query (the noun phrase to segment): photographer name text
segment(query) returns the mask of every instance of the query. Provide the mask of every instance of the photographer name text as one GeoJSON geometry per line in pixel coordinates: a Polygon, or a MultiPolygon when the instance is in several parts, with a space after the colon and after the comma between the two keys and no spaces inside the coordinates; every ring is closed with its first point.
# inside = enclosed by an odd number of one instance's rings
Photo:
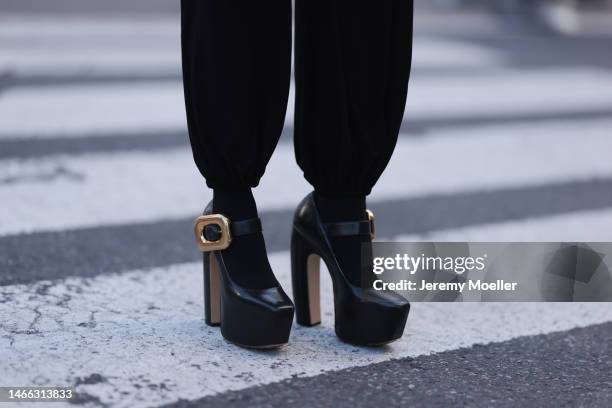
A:
{"type": "MultiPolygon", "coordinates": [[[[423,254],[416,256],[405,254],[397,254],[391,257],[376,257],[373,261],[373,271],[376,276],[388,271],[400,271],[411,276],[419,272],[434,272],[443,271],[460,276],[472,271],[484,271],[486,267],[487,253],[477,257],[452,257],[430,256],[423,254]]],[[[518,282],[510,282],[499,279],[492,281],[477,279],[467,279],[457,282],[433,282],[428,279],[403,279],[393,282],[387,282],[382,279],[378,279],[373,282],[373,289],[378,290],[411,291],[452,291],[456,292],[473,291],[517,291],[518,282]]]]}
{"type": "Polygon", "coordinates": [[[500,279],[493,282],[478,280],[469,280],[466,282],[430,282],[423,280],[419,281],[405,280],[401,280],[397,282],[385,282],[381,280],[375,280],[372,287],[377,290],[412,291],[448,291],[463,292],[467,289],[469,291],[516,291],[518,286],[518,282],[507,282],[500,279]]]}

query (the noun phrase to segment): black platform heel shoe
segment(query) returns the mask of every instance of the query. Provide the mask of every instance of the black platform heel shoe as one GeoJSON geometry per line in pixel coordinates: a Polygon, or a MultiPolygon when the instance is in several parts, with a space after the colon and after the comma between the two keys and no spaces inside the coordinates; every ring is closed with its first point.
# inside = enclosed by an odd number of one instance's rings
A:
{"type": "Polygon", "coordinates": [[[264,289],[251,289],[242,287],[233,282],[225,264],[223,250],[229,247],[233,237],[257,233],[261,231],[261,223],[259,218],[232,222],[220,214],[212,214],[212,205],[209,204],[203,215],[197,218],[195,224],[196,239],[199,247],[204,253],[204,281],[205,319],[207,324],[213,326],[221,325],[221,333],[225,339],[240,346],[250,348],[272,348],[285,345],[288,341],[294,313],[293,304],[280,285],[264,289]]]}
{"type": "Polygon", "coordinates": [[[319,294],[320,258],[326,263],[332,279],[335,311],[335,332],[342,341],[356,345],[375,346],[386,344],[398,339],[402,336],[410,307],[409,302],[402,296],[392,291],[378,291],[371,288],[361,288],[350,283],[343,272],[336,258],[328,237],[368,234],[373,237],[374,232],[373,215],[369,210],[363,220],[351,222],[322,223],[312,193],[298,205],[294,218],[291,246],[292,278],[294,298],[298,325],[312,326],[320,323],[321,319],[319,294]]]}

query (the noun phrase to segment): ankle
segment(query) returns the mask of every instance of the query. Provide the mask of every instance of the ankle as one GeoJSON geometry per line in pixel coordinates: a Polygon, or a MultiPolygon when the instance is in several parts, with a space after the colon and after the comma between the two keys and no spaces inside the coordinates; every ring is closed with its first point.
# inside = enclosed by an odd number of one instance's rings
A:
{"type": "MultiPolygon", "coordinates": [[[[273,287],[278,284],[275,278],[268,260],[263,234],[259,232],[233,238],[229,247],[222,251],[225,264],[232,279],[241,286],[252,289],[260,289],[273,287]]],[[[258,217],[256,204],[251,190],[241,191],[226,191],[214,190],[213,201],[213,211],[223,214],[232,221],[239,221],[258,217]]]]}
{"type": "Polygon", "coordinates": [[[251,218],[255,218],[258,216],[256,203],[251,190],[237,191],[226,191],[214,190],[213,197],[213,211],[221,213],[228,217],[231,220],[243,220],[251,218]]]}
{"type": "MultiPolygon", "coordinates": [[[[363,268],[361,264],[363,245],[365,243],[370,242],[370,237],[365,235],[355,235],[353,236],[347,236],[331,237],[330,242],[337,260],[341,266],[346,277],[353,285],[363,287],[362,278],[369,275],[361,273],[363,268]]],[[[323,222],[344,222],[357,221],[366,219],[366,196],[348,197],[329,197],[323,196],[315,192],[314,197],[319,214],[323,222]]]]}
{"type": "Polygon", "coordinates": [[[317,207],[322,220],[325,222],[332,222],[353,221],[363,219],[365,218],[366,204],[366,196],[344,197],[327,197],[315,192],[314,196],[317,207]]]}

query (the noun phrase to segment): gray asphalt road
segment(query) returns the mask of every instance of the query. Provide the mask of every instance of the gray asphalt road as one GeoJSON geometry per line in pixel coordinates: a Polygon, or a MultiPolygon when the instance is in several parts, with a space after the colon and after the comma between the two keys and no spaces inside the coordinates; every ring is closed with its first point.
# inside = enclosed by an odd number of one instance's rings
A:
{"type": "Polygon", "coordinates": [[[162,13],[177,14],[179,7],[179,0],[131,0],[127,1],[117,0],[107,0],[103,1],[91,0],[55,0],[51,1],[41,0],[3,0],[0,4],[0,12],[13,12],[37,14],[50,12],[51,13],[105,13],[114,14],[137,13],[162,13]]]}
{"type": "Polygon", "coordinates": [[[518,338],[507,342],[473,346],[429,356],[401,359],[302,378],[298,377],[272,384],[235,391],[194,401],[182,401],[166,406],[176,408],[199,407],[327,407],[345,406],[353,408],[378,406],[383,407],[518,407],[607,407],[612,399],[612,323],[545,335],[518,338]]]}
{"type": "MultiPolygon", "coordinates": [[[[164,47],[145,41],[150,32],[167,47],[178,45],[177,1],[156,0],[121,1],[7,0],[0,3],[0,10],[37,17],[69,11],[90,18],[113,16],[92,28],[73,15],[65,22],[61,16],[38,27],[39,21],[26,19],[0,28],[0,293],[0,377],[40,383],[65,383],[76,386],[84,398],[76,402],[89,406],[157,406],[183,399],[169,406],[474,406],[608,407],[612,398],[612,323],[591,325],[605,320],[608,305],[586,309],[566,327],[588,326],[552,334],[560,324],[555,304],[535,308],[542,316],[507,316],[491,323],[485,313],[459,327],[436,305],[413,313],[415,346],[403,343],[380,350],[359,350],[335,343],[331,326],[308,334],[296,326],[295,347],[277,354],[247,354],[225,346],[217,331],[202,326],[200,295],[191,291],[201,255],[194,248],[191,230],[193,213],[175,211],[203,197],[187,177],[196,173],[195,166],[165,179],[166,166],[150,167],[154,153],[190,160],[184,123],[151,129],[147,122],[164,113],[145,105],[124,106],[131,114],[145,110],[140,123],[131,122],[111,108],[133,95],[151,90],[151,107],[166,89],[180,84],[180,63],[155,69],[164,47]],[[186,184],[176,200],[163,201],[170,184],[186,184]],[[31,223],[30,208],[61,221],[31,223]],[[31,105],[48,95],[51,102],[33,118],[31,105]],[[337,370],[344,362],[366,362],[370,365],[337,370]],[[166,14],[162,19],[147,25],[146,13],[166,14]],[[36,121],[54,125],[51,130],[27,127],[36,121]],[[113,24],[113,43],[104,35],[105,24],[113,24]],[[108,52],[110,64],[104,59],[91,63],[88,59],[108,52]],[[95,161],[99,162],[95,175],[82,170],[95,161]],[[262,385],[282,370],[284,380],[262,385]],[[385,355],[403,358],[369,364],[385,355]],[[100,108],[96,100],[106,98],[113,102],[100,108]],[[53,195],[65,195],[78,203],[58,200],[53,195]],[[122,186],[121,177],[140,182],[122,186]],[[133,28],[125,15],[136,15],[133,28]],[[127,163],[116,174],[110,167],[127,163]],[[312,358],[325,353],[330,362],[312,358]],[[529,324],[541,318],[543,328],[529,324]],[[412,352],[428,354],[405,359],[412,352]],[[241,390],[229,391],[237,381],[241,390]],[[447,328],[456,338],[445,338],[447,328]],[[156,210],[140,216],[150,206],[156,210]],[[97,185],[111,186],[102,192],[97,185]]],[[[460,235],[463,228],[514,228],[516,239],[531,239],[533,231],[544,230],[550,237],[571,228],[582,237],[611,230],[612,172],[606,164],[580,157],[581,148],[603,150],[611,147],[599,134],[612,118],[612,108],[604,97],[612,67],[609,37],[591,34],[570,38],[546,34],[524,21],[461,11],[456,16],[431,13],[417,14],[416,37],[425,44],[416,58],[412,81],[445,84],[470,83],[478,100],[489,88],[507,84],[507,74],[537,75],[555,95],[538,95],[538,81],[521,83],[485,106],[461,99],[455,105],[466,104],[450,115],[436,103],[456,96],[451,85],[420,94],[433,111],[407,114],[399,143],[428,154],[417,171],[438,176],[429,179],[437,188],[413,192],[409,162],[418,159],[408,155],[384,194],[371,197],[370,206],[377,214],[377,227],[382,238],[450,231],[460,235]],[[450,157],[466,154],[456,142],[463,136],[473,149],[486,142],[490,149],[474,160],[487,163],[496,179],[489,180],[489,169],[450,157]],[[439,180],[466,169],[477,173],[472,184],[446,185],[439,180]],[[506,172],[493,171],[507,150],[522,158],[506,172]],[[537,126],[558,131],[565,148],[537,141],[551,136],[537,126]],[[578,175],[565,170],[576,160],[586,169],[578,175]],[[452,166],[436,161],[434,155],[443,153],[452,166]],[[582,127],[574,134],[564,129],[577,123],[582,127]],[[600,94],[583,83],[601,84],[600,94]],[[528,160],[533,150],[542,168],[528,160]],[[482,128],[488,135],[471,140],[482,128]]],[[[293,203],[277,199],[292,196],[301,176],[287,172],[261,210],[268,249],[285,274],[293,203]]],[[[282,163],[293,165],[291,147],[292,122],[288,120],[280,145],[282,163]]]]}
{"type": "MultiPolygon", "coordinates": [[[[122,271],[165,266],[200,260],[201,254],[193,247],[193,236],[184,233],[191,228],[192,218],[187,219],[114,226],[108,226],[0,237],[0,246],[5,254],[0,259],[0,285],[35,282],[41,279],[59,279],[75,276],[89,277],[122,271]]],[[[489,223],[524,220],[534,217],[608,208],[612,206],[612,179],[601,179],[584,182],[574,182],[519,188],[432,196],[413,199],[386,200],[378,203],[371,201],[370,206],[378,215],[377,226],[387,240],[402,234],[415,234],[489,223]]],[[[290,230],[293,209],[261,212],[265,231],[267,250],[275,252],[289,250],[290,230]]]]}

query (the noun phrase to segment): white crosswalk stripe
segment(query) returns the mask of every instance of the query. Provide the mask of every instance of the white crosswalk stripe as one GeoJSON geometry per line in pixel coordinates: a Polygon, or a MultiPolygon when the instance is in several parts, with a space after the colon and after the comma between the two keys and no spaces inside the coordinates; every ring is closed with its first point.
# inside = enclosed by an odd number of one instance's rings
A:
{"type": "Polygon", "coordinates": [[[180,39],[180,27],[177,20],[163,18],[137,19],[115,18],[111,19],[90,18],[79,16],[74,18],[32,17],[27,18],[0,16],[0,38],[4,40],[2,45],[3,51],[0,55],[0,72],[8,72],[18,75],[32,75],[117,74],[144,74],[154,72],[180,73],[180,51],[178,47],[180,39]]]}
{"type": "Polygon", "coordinates": [[[417,79],[411,85],[406,109],[408,118],[413,119],[459,118],[467,116],[486,117],[498,115],[511,117],[522,114],[555,113],[562,115],[573,112],[581,112],[599,108],[610,108],[612,100],[612,95],[602,91],[602,87],[607,88],[612,87],[612,76],[608,71],[592,69],[575,69],[570,71],[555,68],[532,71],[527,70],[515,71],[509,70],[493,71],[488,74],[481,74],[474,78],[467,78],[460,76],[446,76],[417,79]],[[571,96],[561,84],[576,84],[580,82],[580,86],[572,89],[571,96]]]}
{"type": "MultiPolygon", "coordinates": [[[[74,157],[55,157],[47,159],[0,161],[0,174],[17,181],[0,186],[0,199],[4,204],[5,211],[0,212],[0,235],[157,220],[165,218],[190,217],[199,212],[210,197],[188,151],[183,148],[151,153],[97,154],[74,157]]],[[[445,131],[431,137],[414,139],[402,137],[397,145],[394,157],[374,191],[377,200],[509,187],[513,187],[606,177],[612,177],[612,161],[608,160],[610,141],[608,132],[612,119],[585,123],[557,123],[534,126],[517,125],[501,129],[493,127],[468,128],[459,132],[445,131]],[[579,139],[575,137],[578,132],[583,136],[579,139]]],[[[280,144],[275,152],[260,187],[256,190],[259,206],[263,210],[289,208],[310,190],[296,165],[292,145],[280,144]]]]}
{"type": "Polygon", "coordinates": [[[62,136],[67,137],[93,133],[110,135],[119,132],[171,131],[185,127],[184,103],[181,84],[177,81],[164,84],[156,84],[72,86],[37,88],[14,88],[0,94],[0,138],[29,137],[62,136]]]}
{"type": "MultiPolygon", "coordinates": [[[[12,48],[7,47],[0,56],[0,72],[4,71],[27,74],[59,75],[69,73],[143,74],[155,72],[180,73],[180,51],[178,47],[180,39],[180,27],[177,20],[160,18],[143,21],[118,18],[111,21],[96,18],[58,19],[43,17],[25,20],[20,18],[0,17],[0,37],[23,46],[12,48]]],[[[507,61],[503,54],[490,48],[473,46],[465,42],[425,37],[415,42],[413,53],[413,65],[417,69],[495,67],[504,65],[507,61]]]]}
{"type": "MultiPolygon", "coordinates": [[[[63,280],[0,286],[0,377],[25,385],[74,385],[76,380],[98,372],[105,379],[97,384],[80,384],[78,388],[110,406],[129,407],[151,406],[301,376],[409,356],[421,355],[612,321],[612,309],[606,304],[415,304],[403,339],[384,349],[360,349],[339,343],[334,335],[330,281],[324,277],[322,291],[323,325],[310,329],[294,326],[290,345],[271,355],[242,350],[223,341],[218,330],[203,324],[201,264],[185,263],[150,269],[125,270],[83,279],[81,270],[70,271],[63,280]]],[[[374,190],[372,200],[380,201],[521,188],[612,178],[611,140],[612,116],[568,121],[565,115],[604,112],[612,106],[612,74],[607,70],[583,67],[510,67],[507,53],[463,40],[422,36],[415,42],[413,75],[406,112],[406,124],[446,121],[506,119],[495,123],[425,128],[423,135],[401,134],[393,159],[374,190]],[[520,119],[529,116],[547,116],[536,124],[520,119]]],[[[52,17],[24,19],[0,16],[0,142],[67,139],[95,136],[142,135],[186,130],[181,82],[171,77],[180,75],[179,26],[177,19],[142,20],[52,17]],[[73,83],[59,85],[3,86],[3,75],[80,78],[73,83]],[[168,79],[121,83],[87,83],[88,76],[168,75],[168,79]]],[[[186,146],[161,149],[45,156],[34,159],[7,158],[0,160],[0,240],[10,236],[20,239],[31,234],[188,218],[198,214],[210,196],[186,146]]],[[[608,241],[612,239],[612,209],[588,209],[567,214],[551,215],[415,234],[410,231],[388,239],[455,241],[608,241]]],[[[295,162],[292,144],[280,143],[255,194],[260,211],[289,210],[310,189],[295,162]]],[[[280,281],[290,294],[289,252],[274,252],[270,259],[280,281]]],[[[291,102],[286,125],[293,124],[293,106],[291,102]]],[[[13,255],[0,246],[0,258],[13,255]]]]}
{"type": "MultiPolygon", "coordinates": [[[[135,271],[116,276],[105,276],[90,280],[71,278],[54,285],[43,282],[34,285],[0,287],[0,295],[8,301],[0,304],[0,319],[11,322],[0,340],[1,367],[17,384],[31,383],[34,374],[22,362],[36,358],[36,380],[43,384],[99,373],[107,379],[104,383],[79,388],[103,401],[119,407],[141,407],[170,402],[182,398],[193,399],[218,392],[273,382],[296,375],[316,375],[322,372],[409,356],[415,356],[510,339],[518,336],[548,333],[612,320],[612,308],[605,304],[484,303],[444,304],[414,304],[404,337],[387,349],[361,349],[337,342],[333,327],[331,284],[326,274],[322,274],[322,325],[312,328],[294,326],[289,345],[275,353],[260,353],[237,348],[221,339],[218,328],[207,327],[203,321],[201,264],[187,264],[145,271],[135,271]],[[39,332],[34,335],[23,334],[29,330],[39,332]],[[149,389],[148,384],[155,384],[155,390],[149,389]],[[58,349],[63,355],[57,359],[58,349]]],[[[290,289],[288,252],[271,255],[271,261],[279,279],[285,288],[290,289]]]]}
{"type": "Polygon", "coordinates": [[[608,242],[612,240],[612,210],[583,211],[572,215],[565,214],[533,219],[488,224],[459,228],[451,230],[433,231],[423,234],[401,235],[393,238],[398,241],[417,242],[425,241],[430,242],[507,242],[523,241],[530,242],[608,242]]]}
{"type": "MultiPolygon", "coordinates": [[[[185,129],[185,118],[182,88],[179,82],[169,81],[164,83],[145,83],[129,85],[79,85],[37,88],[22,87],[8,90],[0,94],[0,138],[62,136],[68,137],[90,133],[109,134],[116,132],[135,132],[185,129]]],[[[562,117],[569,113],[586,113],[610,108],[612,104],[612,94],[601,91],[612,87],[612,74],[597,70],[564,70],[555,69],[534,71],[495,71],[490,74],[473,77],[430,77],[415,79],[410,87],[406,116],[408,122],[423,120],[502,117],[510,118],[523,114],[556,114],[562,117]],[[570,98],[558,83],[578,83],[582,85],[573,90],[570,98]]],[[[285,125],[293,125],[293,103],[290,103],[285,125]]],[[[290,100],[294,98],[294,88],[292,84],[290,100]]]]}

